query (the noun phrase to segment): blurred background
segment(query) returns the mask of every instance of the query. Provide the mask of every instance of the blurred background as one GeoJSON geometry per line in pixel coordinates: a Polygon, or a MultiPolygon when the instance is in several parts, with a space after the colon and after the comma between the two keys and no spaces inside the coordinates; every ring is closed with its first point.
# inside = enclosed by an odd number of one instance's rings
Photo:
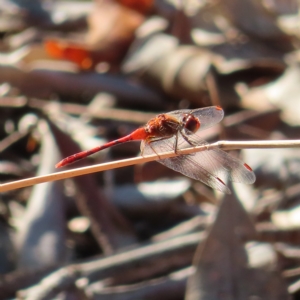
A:
{"type": "MultiPolygon", "coordinates": [[[[180,109],[189,109],[219,105],[225,110],[225,118],[220,124],[202,132],[203,139],[210,142],[220,140],[240,141],[297,139],[300,133],[300,31],[299,0],[107,0],[83,1],[1,0],[0,5],[0,176],[2,183],[56,172],[55,164],[63,158],[128,134],[159,113],[180,109]]],[[[110,299],[119,300],[132,299],[271,300],[300,299],[300,151],[295,149],[253,149],[230,152],[251,166],[257,177],[254,185],[227,183],[233,194],[225,195],[154,162],[4,192],[0,194],[0,299],[110,299]]],[[[108,149],[67,168],[72,168],[140,156],[140,142],[132,142],[108,149]]]]}

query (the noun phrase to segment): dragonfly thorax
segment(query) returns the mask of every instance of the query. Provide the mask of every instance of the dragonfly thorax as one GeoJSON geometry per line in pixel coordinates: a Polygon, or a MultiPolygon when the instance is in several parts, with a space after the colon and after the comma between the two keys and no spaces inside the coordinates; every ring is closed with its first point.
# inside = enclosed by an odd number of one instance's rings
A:
{"type": "Polygon", "coordinates": [[[156,138],[174,136],[172,135],[176,134],[180,127],[180,124],[178,120],[172,116],[165,114],[161,114],[156,117],[156,118],[152,119],[148,122],[144,128],[149,138],[155,137],[156,138]]]}

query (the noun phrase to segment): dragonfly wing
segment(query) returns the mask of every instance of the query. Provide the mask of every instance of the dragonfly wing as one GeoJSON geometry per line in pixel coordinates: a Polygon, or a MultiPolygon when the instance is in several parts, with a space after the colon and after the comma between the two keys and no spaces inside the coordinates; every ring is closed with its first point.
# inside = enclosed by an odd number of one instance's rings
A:
{"type": "MultiPolygon", "coordinates": [[[[201,181],[211,187],[218,190],[226,193],[230,193],[230,191],[224,182],[228,179],[232,181],[249,184],[253,183],[255,180],[255,173],[246,165],[242,161],[231,156],[225,152],[219,149],[213,149],[198,152],[188,155],[184,155],[166,159],[158,160],[162,164],[191,178],[201,181]]],[[[149,144],[144,143],[144,154],[157,154],[169,151],[174,151],[175,137],[165,140],[154,141],[149,144]]],[[[191,147],[183,138],[179,136],[179,141],[180,149],[191,147]]],[[[208,145],[207,142],[198,140],[198,145],[208,145]]]]}
{"type": "Polygon", "coordinates": [[[249,166],[244,163],[240,160],[219,149],[214,149],[210,150],[202,151],[196,153],[192,156],[192,160],[196,163],[223,180],[226,181],[227,179],[231,181],[236,182],[247,184],[251,184],[254,183],[256,178],[254,173],[249,166]]]}
{"type": "MultiPolygon", "coordinates": [[[[230,192],[229,188],[225,184],[222,180],[207,170],[199,164],[195,164],[194,155],[192,154],[190,155],[178,156],[171,158],[160,160],[158,162],[176,171],[181,173],[186,176],[202,182],[213,188],[225,193],[229,194],[230,192]]],[[[169,151],[172,151],[173,147],[169,147],[175,142],[175,139],[171,142],[169,138],[168,140],[155,141],[149,144],[145,142],[142,146],[143,150],[143,154],[148,155],[153,154],[157,154],[169,151]]]]}
{"type": "MultiPolygon", "coordinates": [[[[192,154],[194,162],[199,164],[210,172],[221,178],[223,180],[228,180],[241,183],[250,184],[254,183],[256,178],[254,173],[249,166],[240,160],[232,156],[220,149],[211,149],[210,151],[208,147],[208,150],[202,151],[197,152],[192,154]]],[[[205,145],[210,146],[206,141],[202,140],[198,134],[192,134],[187,137],[192,145],[203,146],[205,145]]],[[[191,146],[180,134],[178,138],[178,148],[181,149],[190,148],[191,146]]]]}
{"type": "Polygon", "coordinates": [[[224,193],[231,194],[229,189],[221,178],[212,173],[207,169],[200,164],[195,164],[194,156],[188,155],[184,156],[179,156],[161,160],[157,160],[162,164],[176,171],[181,173],[186,176],[200,181],[209,186],[224,193]]]}
{"type": "Polygon", "coordinates": [[[191,114],[198,118],[200,122],[200,129],[198,130],[203,130],[208,128],[218,123],[222,120],[224,116],[224,112],[221,107],[215,106],[210,106],[212,107],[208,107],[191,110],[183,110],[173,111],[166,114],[171,115],[175,117],[180,121],[185,114],[191,114]]]}

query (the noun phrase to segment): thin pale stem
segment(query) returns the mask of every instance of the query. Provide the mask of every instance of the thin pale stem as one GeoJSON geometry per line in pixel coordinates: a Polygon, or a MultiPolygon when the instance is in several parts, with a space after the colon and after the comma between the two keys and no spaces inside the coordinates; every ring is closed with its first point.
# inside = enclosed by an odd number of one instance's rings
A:
{"type": "MultiPolygon", "coordinates": [[[[91,166],[74,169],[40,176],[30,178],[3,184],[0,185],[0,192],[2,192],[34,185],[36,184],[48,182],[65,179],[88,174],[98,172],[114,169],[147,162],[158,159],[158,155],[150,155],[143,157],[138,157],[127,159],[91,166]]],[[[209,150],[219,148],[225,150],[263,148],[267,149],[270,148],[295,148],[300,147],[300,140],[285,140],[281,141],[275,140],[273,141],[250,141],[244,142],[230,141],[221,141],[207,145],[184,149],[179,151],[177,154],[173,152],[159,153],[159,158],[163,159],[180,155],[190,154],[195,152],[209,150]]]]}

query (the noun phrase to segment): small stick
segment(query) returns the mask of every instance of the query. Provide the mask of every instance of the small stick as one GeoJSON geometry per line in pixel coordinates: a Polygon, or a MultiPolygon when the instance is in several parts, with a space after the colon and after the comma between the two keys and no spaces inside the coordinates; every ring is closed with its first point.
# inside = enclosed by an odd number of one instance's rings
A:
{"type": "Polygon", "coordinates": [[[180,150],[178,154],[172,152],[160,153],[158,158],[156,154],[143,157],[138,157],[127,159],[91,166],[74,169],[30,178],[3,184],[0,185],[0,192],[2,192],[34,185],[36,184],[59,180],[65,179],[97,172],[109,170],[147,162],[159,159],[162,159],[173,157],[177,155],[185,155],[200,151],[208,151],[212,149],[219,148],[224,150],[264,148],[266,149],[271,148],[293,148],[300,147],[300,140],[287,140],[279,141],[275,140],[273,141],[248,141],[244,142],[230,141],[221,141],[210,144],[180,150]]]}

